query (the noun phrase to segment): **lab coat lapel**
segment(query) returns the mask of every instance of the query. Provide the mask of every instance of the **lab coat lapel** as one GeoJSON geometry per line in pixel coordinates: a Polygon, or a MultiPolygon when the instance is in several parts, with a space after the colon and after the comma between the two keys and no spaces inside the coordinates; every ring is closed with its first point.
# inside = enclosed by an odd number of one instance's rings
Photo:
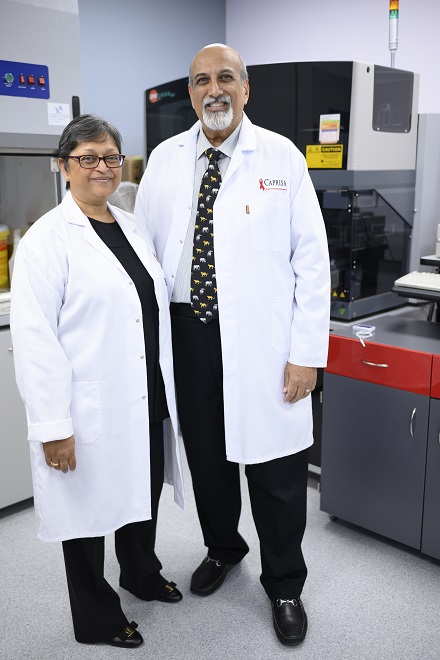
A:
{"type": "MultiPolygon", "coordinates": [[[[128,277],[127,273],[115,255],[100,238],[91,225],[87,218],[73,199],[70,193],[67,193],[62,203],[63,209],[67,222],[84,227],[84,240],[105,257],[117,268],[128,277]]],[[[131,245],[152,277],[157,276],[156,267],[153,252],[147,245],[144,239],[136,233],[137,229],[136,223],[123,213],[117,208],[109,205],[110,209],[131,245]]]]}
{"type": "Polygon", "coordinates": [[[163,280],[163,275],[159,263],[151,245],[146,240],[133,220],[122,213],[114,207],[110,207],[113,214],[116,218],[127,239],[130,243],[139,258],[153,279],[154,280],[160,275],[163,280]]]}
{"type": "Polygon", "coordinates": [[[178,161],[178,170],[179,174],[182,178],[184,187],[187,190],[191,200],[192,198],[194,182],[195,160],[197,136],[201,128],[200,122],[195,122],[197,123],[186,132],[181,134],[181,139],[178,145],[177,155],[178,161]]]}
{"type": "Polygon", "coordinates": [[[87,217],[81,210],[72,197],[69,191],[64,198],[61,204],[63,212],[68,223],[78,225],[84,227],[84,240],[90,244],[95,249],[112,262],[113,265],[123,272],[126,273],[119,261],[99,237],[92,227],[87,217]]]}
{"type": "Polygon", "coordinates": [[[243,121],[239,136],[238,142],[236,146],[221,186],[218,197],[220,198],[221,195],[228,183],[234,174],[243,163],[245,159],[245,152],[254,151],[256,148],[256,143],[254,130],[252,124],[245,114],[243,114],[243,121]]]}

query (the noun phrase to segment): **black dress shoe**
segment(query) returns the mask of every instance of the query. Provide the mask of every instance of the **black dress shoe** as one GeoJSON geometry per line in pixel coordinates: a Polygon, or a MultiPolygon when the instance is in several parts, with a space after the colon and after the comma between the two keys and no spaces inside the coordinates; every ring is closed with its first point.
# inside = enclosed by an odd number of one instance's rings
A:
{"type": "Polygon", "coordinates": [[[137,591],[132,588],[121,578],[119,582],[120,586],[142,600],[149,601],[157,600],[168,603],[178,603],[183,597],[180,591],[176,588],[176,584],[173,582],[166,582],[165,578],[161,577],[163,583],[158,595],[154,596],[137,591]]]}
{"type": "Polygon", "coordinates": [[[273,599],[272,604],[273,622],[276,634],[279,640],[283,645],[292,646],[299,644],[304,640],[307,629],[307,616],[300,598],[288,599],[273,599]]]}
{"type": "Polygon", "coordinates": [[[228,564],[218,560],[213,559],[207,556],[193,573],[191,581],[191,592],[201,596],[208,596],[215,592],[223,583],[228,572],[233,568],[233,564],[228,564]]]}
{"type": "Polygon", "coordinates": [[[181,601],[183,597],[181,592],[176,588],[176,585],[173,581],[164,585],[159,593],[154,599],[166,603],[176,603],[181,601]]]}
{"type": "Polygon", "coordinates": [[[107,642],[107,644],[118,647],[125,648],[136,648],[143,644],[143,638],[140,633],[135,630],[138,626],[135,622],[131,622],[128,626],[124,627],[124,629],[115,637],[107,642]]]}

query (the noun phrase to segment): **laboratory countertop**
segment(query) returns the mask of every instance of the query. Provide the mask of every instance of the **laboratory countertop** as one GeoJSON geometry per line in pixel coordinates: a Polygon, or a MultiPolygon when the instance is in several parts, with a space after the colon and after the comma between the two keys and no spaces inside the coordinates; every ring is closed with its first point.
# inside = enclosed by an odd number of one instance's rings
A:
{"type": "MultiPolygon", "coordinates": [[[[368,321],[358,320],[357,325],[374,325],[375,329],[371,337],[364,339],[365,343],[376,343],[398,347],[406,349],[434,354],[440,354],[440,324],[423,320],[407,318],[401,315],[385,315],[368,321]]],[[[330,333],[337,336],[357,339],[353,323],[348,327],[330,323],[330,333]]]]}

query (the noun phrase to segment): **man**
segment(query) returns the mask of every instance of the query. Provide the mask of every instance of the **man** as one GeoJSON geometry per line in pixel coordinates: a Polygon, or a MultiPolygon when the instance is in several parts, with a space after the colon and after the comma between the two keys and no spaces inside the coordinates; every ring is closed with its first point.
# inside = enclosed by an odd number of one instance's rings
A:
{"type": "Polygon", "coordinates": [[[191,592],[205,597],[217,591],[230,570],[243,559],[249,548],[237,530],[241,506],[238,463],[245,464],[253,516],[260,541],[262,567],[261,582],[272,603],[273,624],[279,640],[287,646],[303,642],[307,628],[307,617],[300,598],[307,572],[301,548],[305,526],[308,466],[307,449],[312,443],[311,393],[316,383],[316,369],[326,364],[328,346],[330,291],[328,248],[322,214],[302,155],[288,139],[253,125],[243,112],[249,97],[249,83],[244,62],[236,51],[220,43],[204,47],[195,57],[190,68],[189,89],[192,105],[199,119],[191,129],[160,144],[151,155],[137,195],[136,214],[145,219],[166,276],[171,302],[175,380],[181,429],[192,478],[198,514],[208,554],[191,577],[191,592]]]}

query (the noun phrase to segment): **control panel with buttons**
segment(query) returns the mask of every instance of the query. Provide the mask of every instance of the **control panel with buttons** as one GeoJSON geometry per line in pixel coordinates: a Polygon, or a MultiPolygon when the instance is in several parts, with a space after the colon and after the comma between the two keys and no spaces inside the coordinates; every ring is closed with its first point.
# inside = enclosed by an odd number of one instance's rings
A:
{"type": "Polygon", "coordinates": [[[41,99],[50,99],[49,76],[48,66],[43,65],[19,62],[0,60],[0,95],[36,98],[41,99]]]}

